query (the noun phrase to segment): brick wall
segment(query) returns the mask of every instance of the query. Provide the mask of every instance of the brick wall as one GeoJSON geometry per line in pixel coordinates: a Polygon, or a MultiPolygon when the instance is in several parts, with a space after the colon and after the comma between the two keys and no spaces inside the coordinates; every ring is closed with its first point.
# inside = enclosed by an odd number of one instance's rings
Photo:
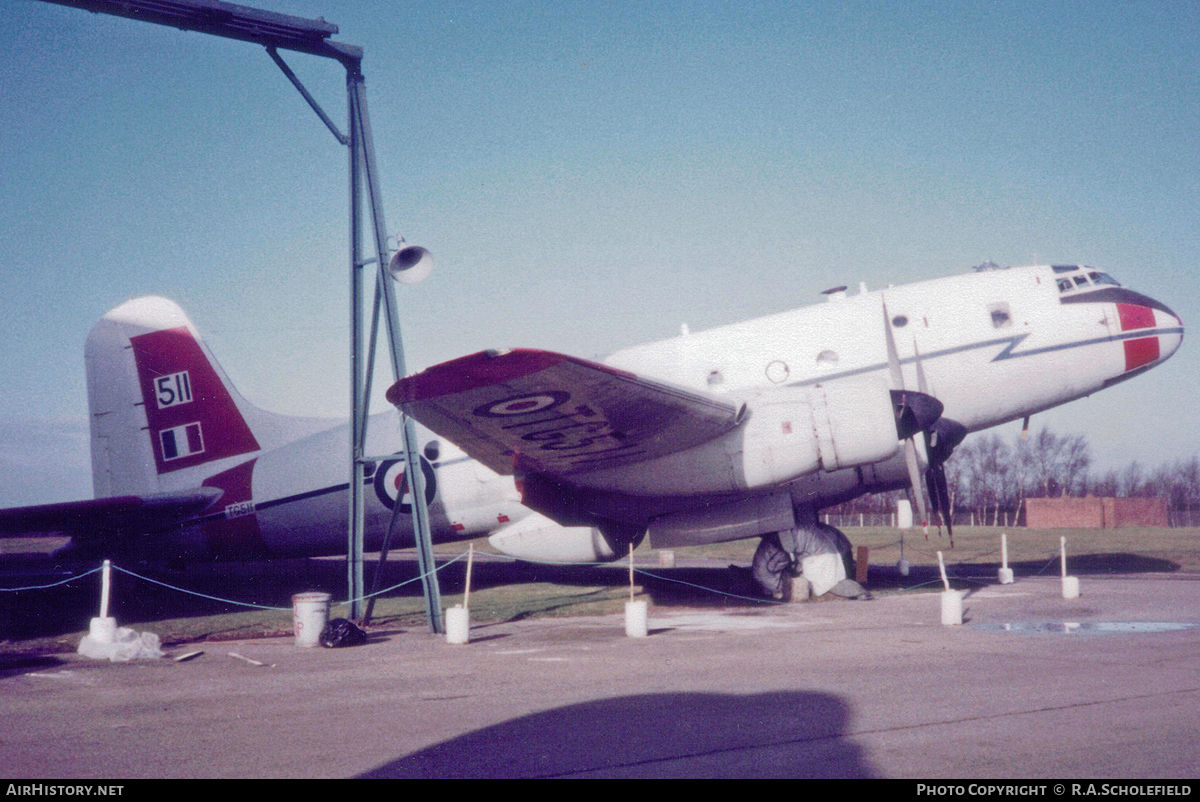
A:
{"type": "Polygon", "coordinates": [[[1120,527],[1153,526],[1168,526],[1168,507],[1166,498],[1117,498],[1115,506],[1115,526],[1120,527]]]}
{"type": "Polygon", "coordinates": [[[1106,528],[1168,525],[1167,502],[1162,498],[1111,498],[1091,497],[1079,498],[1062,497],[1058,498],[1031,498],[1026,500],[1026,526],[1030,528],[1050,529],[1055,528],[1106,528]]]}

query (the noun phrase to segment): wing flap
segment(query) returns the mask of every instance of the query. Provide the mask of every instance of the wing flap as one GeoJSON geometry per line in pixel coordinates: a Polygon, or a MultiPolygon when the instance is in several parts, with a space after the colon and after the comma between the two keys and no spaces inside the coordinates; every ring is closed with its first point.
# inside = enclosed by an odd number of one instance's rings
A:
{"type": "Polygon", "coordinates": [[[649,460],[699,445],[730,431],[740,423],[743,407],[693,391],[643,378],[624,371],[557,353],[533,350],[486,351],[440,364],[396,383],[387,394],[390,401],[429,428],[446,437],[493,470],[506,475],[518,470],[565,476],[649,460]]]}

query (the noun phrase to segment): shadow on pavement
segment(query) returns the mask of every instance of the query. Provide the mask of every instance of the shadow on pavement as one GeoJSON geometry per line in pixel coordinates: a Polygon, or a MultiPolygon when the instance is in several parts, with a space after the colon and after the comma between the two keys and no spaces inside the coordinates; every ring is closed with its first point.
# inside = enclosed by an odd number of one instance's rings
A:
{"type": "Polygon", "coordinates": [[[361,776],[376,778],[511,778],[585,776],[600,777],[793,777],[877,777],[858,746],[845,735],[851,714],[848,705],[836,696],[814,692],[792,691],[747,695],[687,693],[634,695],[561,707],[481,729],[404,756],[361,776]]]}

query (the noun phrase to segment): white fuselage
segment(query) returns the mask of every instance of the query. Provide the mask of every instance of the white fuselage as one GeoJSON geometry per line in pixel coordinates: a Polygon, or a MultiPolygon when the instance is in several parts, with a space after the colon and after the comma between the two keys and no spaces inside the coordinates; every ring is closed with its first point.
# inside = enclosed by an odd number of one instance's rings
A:
{"type": "MultiPolygon", "coordinates": [[[[1116,303],[1062,304],[1050,267],[1028,267],[960,275],[847,296],[837,294],[824,303],[623,350],[604,360],[607,364],[693,388],[735,395],[762,388],[835,382],[870,373],[885,374],[889,367],[880,328],[885,303],[889,321],[906,320],[891,326],[908,388],[916,388],[918,356],[932,394],[945,404],[944,415],[962,423],[974,432],[1090,394],[1127,371],[1116,303]],[[993,311],[1007,316],[993,319],[993,311]]],[[[1183,333],[1177,318],[1156,310],[1155,333],[1162,343],[1159,362],[1175,351],[1183,333]]]]}
{"type": "MultiPolygon", "coordinates": [[[[1087,270],[1037,266],[972,273],[848,296],[842,291],[820,304],[631,348],[611,355],[605,363],[643,376],[749,403],[750,407],[777,394],[815,388],[888,386],[889,372],[886,326],[891,329],[906,388],[923,387],[945,405],[943,415],[975,431],[1016,419],[1087,395],[1168,358],[1180,344],[1183,328],[1177,317],[1157,302],[1110,284],[1061,285],[1062,276],[1086,275],[1087,270]]],[[[900,452],[885,460],[841,470],[810,471],[790,484],[791,501],[820,508],[868,492],[904,486],[908,478],[900,452]]],[[[658,470],[618,468],[580,479],[580,484],[644,496],[678,493],[668,482],[691,481],[687,454],[664,459],[658,470]]],[[[695,464],[712,465],[711,454],[702,454],[695,464]]],[[[695,505],[682,503],[656,509],[680,509],[695,505]]]]}
{"type": "MultiPolygon", "coordinates": [[[[342,424],[263,452],[203,480],[205,484],[221,487],[225,493],[218,506],[182,532],[184,547],[181,557],[302,556],[344,553],[347,547],[349,426],[342,424]]],[[[426,445],[437,442],[436,457],[422,456],[433,539],[438,542],[479,537],[528,514],[510,477],[502,477],[482,466],[445,440],[433,441],[426,431],[419,440],[426,445]]],[[[390,544],[393,549],[412,546],[411,496],[404,474],[398,413],[373,415],[369,425],[371,453],[385,457],[368,465],[364,489],[364,547],[369,551],[380,549],[399,495],[401,507],[390,544]]],[[[185,474],[173,479],[182,487],[199,480],[185,474]]]]}

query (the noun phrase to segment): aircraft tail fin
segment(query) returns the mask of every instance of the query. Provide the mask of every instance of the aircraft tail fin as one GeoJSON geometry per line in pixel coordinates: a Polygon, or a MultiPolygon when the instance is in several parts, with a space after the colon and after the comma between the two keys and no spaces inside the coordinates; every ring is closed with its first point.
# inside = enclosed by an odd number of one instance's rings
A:
{"type": "Polygon", "coordinates": [[[200,485],[198,472],[187,470],[201,466],[223,469],[236,462],[229,458],[244,457],[310,432],[314,428],[304,419],[289,418],[255,408],[235,389],[182,309],[174,302],[157,296],[132,299],[110,311],[92,328],[85,345],[94,490],[97,498],[130,494],[142,495],[200,485]]]}

